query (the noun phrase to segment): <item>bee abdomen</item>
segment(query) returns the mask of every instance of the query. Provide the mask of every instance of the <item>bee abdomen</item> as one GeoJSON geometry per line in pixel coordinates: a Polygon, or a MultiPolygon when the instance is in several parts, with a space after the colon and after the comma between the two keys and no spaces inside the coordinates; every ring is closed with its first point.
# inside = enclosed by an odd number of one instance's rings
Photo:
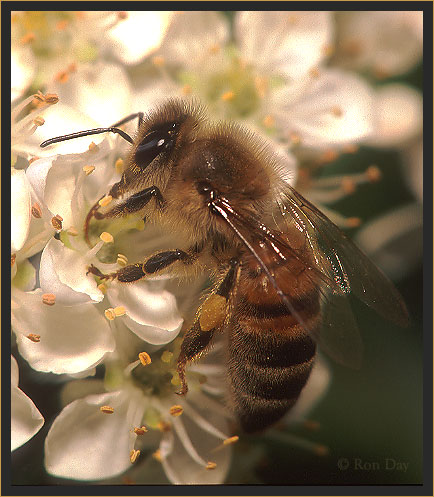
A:
{"type": "Polygon", "coordinates": [[[253,432],[263,429],[277,421],[294,405],[309,376],[313,364],[315,353],[315,344],[309,336],[302,332],[292,335],[275,333],[273,329],[267,329],[266,322],[262,333],[258,333],[249,328],[248,324],[244,318],[243,323],[235,325],[230,338],[229,349],[229,372],[233,407],[242,427],[245,432],[253,432]]]}

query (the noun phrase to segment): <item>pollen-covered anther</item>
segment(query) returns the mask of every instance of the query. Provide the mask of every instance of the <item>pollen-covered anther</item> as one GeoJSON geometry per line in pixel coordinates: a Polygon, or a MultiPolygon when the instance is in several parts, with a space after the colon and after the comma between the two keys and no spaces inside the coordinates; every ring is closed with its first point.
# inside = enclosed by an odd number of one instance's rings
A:
{"type": "Polygon", "coordinates": [[[157,425],[157,429],[162,432],[167,432],[171,431],[171,423],[161,420],[157,425]]]}
{"type": "Polygon", "coordinates": [[[28,32],[20,39],[20,43],[24,44],[28,44],[34,41],[35,39],[35,34],[32,32],[28,32]]]}
{"type": "Polygon", "coordinates": [[[126,308],[123,306],[118,306],[114,308],[113,311],[116,317],[124,316],[126,313],[126,308]]]}
{"type": "Polygon", "coordinates": [[[98,201],[100,202],[98,202],[101,207],[104,207],[108,205],[112,202],[113,198],[111,195],[107,195],[98,201]]]}
{"type": "Polygon", "coordinates": [[[210,461],[207,463],[205,468],[208,470],[212,470],[216,468],[217,466],[218,465],[214,462],[210,461]]]}
{"type": "Polygon", "coordinates": [[[52,226],[57,230],[59,231],[62,230],[62,225],[63,219],[58,213],[56,216],[52,217],[51,222],[52,226]]]}
{"type": "Polygon", "coordinates": [[[109,321],[113,321],[116,317],[115,313],[113,308],[109,308],[104,311],[105,318],[106,317],[109,321]]]}
{"type": "Polygon", "coordinates": [[[337,105],[331,108],[331,113],[336,117],[342,117],[343,115],[343,111],[341,107],[337,105]]]}
{"type": "Polygon", "coordinates": [[[112,243],[114,242],[114,238],[113,237],[110,233],[106,232],[102,232],[104,233],[101,233],[100,238],[104,243],[112,243]]]}
{"type": "Polygon", "coordinates": [[[169,411],[170,415],[175,417],[179,416],[183,414],[183,407],[180,405],[174,405],[170,407],[169,411]]]}
{"type": "Polygon", "coordinates": [[[370,182],[376,182],[380,180],[382,175],[382,174],[379,168],[375,165],[370,165],[367,169],[365,173],[367,178],[370,182]]]}
{"type": "Polygon", "coordinates": [[[25,336],[31,341],[35,343],[39,343],[41,338],[42,337],[38,334],[29,333],[29,334],[25,336]]]}
{"type": "Polygon", "coordinates": [[[12,253],[14,254],[11,254],[11,267],[15,264],[16,258],[16,253],[12,253]]]}
{"type": "Polygon", "coordinates": [[[191,85],[187,84],[185,84],[182,89],[182,93],[185,95],[190,95],[192,93],[192,89],[191,85]]]}
{"type": "Polygon", "coordinates": [[[42,218],[42,210],[40,206],[36,201],[32,206],[32,209],[31,209],[33,217],[37,218],[38,219],[42,218]]]}
{"type": "Polygon", "coordinates": [[[114,408],[110,406],[106,405],[105,405],[101,407],[100,406],[100,411],[105,414],[113,414],[114,412],[114,408]]]}
{"type": "Polygon", "coordinates": [[[263,122],[264,126],[267,128],[271,128],[275,125],[275,121],[273,117],[274,116],[268,115],[264,117],[263,122]]]}
{"type": "Polygon", "coordinates": [[[235,95],[234,91],[230,91],[232,90],[224,92],[221,96],[221,100],[225,102],[226,102],[230,101],[234,99],[235,95]]]}
{"type": "Polygon", "coordinates": [[[88,165],[84,165],[82,169],[85,173],[87,176],[91,174],[95,169],[95,166],[88,165]]]}
{"type": "Polygon", "coordinates": [[[354,193],[356,189],[356,185],[352,178],[348,177],[344,177],[341,181],[341,185],[344,192],[349,195],[354,193]]]}
{"type": "Polygon", "coordinates": [[[150,356],[147,352],[142,352],[138,354],[138,356],[140,361],[143,366],[147,366],[152,363],[152,360],[150,356]]]}
{"type": "Polygon", "coordinates": [[[124,171],[124,162],[122,158],[118,158],[115,163],[115,169],[118,174],[122,174],[124,171]]]}
{"type": "Polygon", "coordinates": [[[152,64],[156,66],[157,67],[161,67],[165,64],[165,60],[163,56],[154,56],[152,59],[152,64]]]}
{"type": "Polygon", "coordinates": [[[96,152],[99,150],[99,147],[92,141],[89,145],[88,147],[89,151],[96,152]]]}
{"type": "Polygon", "coordinates": [[[161,453],[160,449],[157,449],[152,455],[153,458],[159,462],[163,461],[162,460],[161,453]]]}
{"type": "Polygon", "coordinates": [[[138,450],[132,449],[130,453],[130,461],[133,465],[135,463],[140,454],[140,450],[138,450]]]}
{"type": "Polygon", "coordinates": [[[238,442],[239,438],[239,436],[233,436],[229,438],[228,438],[223,441],[223,445],[230,445],[235,443],[238,442]]]}
{"type": "Polygon", "coordinates": [[[69,80],[69,75],[68,71],[64,70],[61,70],[55,75],[54,80],[58,82],[64,84],[69,80]]]}
{"type": "Polygon", "coordinates": [[[148,429],[144,426],[140,426],[142,427],[135,427],[134,429],[134,433],[139,436],[143,435],[148,432],[148,429]]]}
{"type": "Polygon", "coordinates": [[[117,264],[121,266],[121,267],[125,267],[128,263],[128,258],[123,254],[117,254],[117,264]]]}
{"type": "Polygon", "coordinates": [[[43,125],[45,124],[45,120],[42,116],[38,116],[33,120],[33,124],[38,127],[43,125]]]}
{"type": "Polygon", "coordinates": [[[57,94],[44,94],[40,91],[37,92],[37,93],[33,95],[33,98],[32,105],[37,106],[44,103],[49,105],[53,105],[57,103],[59,100],[59,98],[57,94]]]}
{"type": "Polygon", "coordinates": [[[104,284],[102,283],[97,286],[97,288],[104,294],[106,294],[107,290],[107,286],[104,284]]]}
{"type": "Polygon", "coordinates": [[[46,293],[42,295],[42,302],[46,305],[53,306],[55,303],[56,297],[54,294],[50,293],[46,293]]]}

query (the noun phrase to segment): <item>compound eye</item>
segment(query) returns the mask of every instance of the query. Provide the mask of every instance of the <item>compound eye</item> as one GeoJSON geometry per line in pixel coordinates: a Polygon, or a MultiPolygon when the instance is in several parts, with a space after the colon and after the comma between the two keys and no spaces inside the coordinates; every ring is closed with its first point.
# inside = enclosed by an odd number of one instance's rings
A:
{"type": "Polygon", "coordinates": [[[142,139],[135,152],[135,161],[137,165],[143,168],[147,167],[161,152],[170,150],[173,146],[176,140],[176,132],[179,127],[177,123],[171,123],[159,129],[151,131],[142,139]]]}

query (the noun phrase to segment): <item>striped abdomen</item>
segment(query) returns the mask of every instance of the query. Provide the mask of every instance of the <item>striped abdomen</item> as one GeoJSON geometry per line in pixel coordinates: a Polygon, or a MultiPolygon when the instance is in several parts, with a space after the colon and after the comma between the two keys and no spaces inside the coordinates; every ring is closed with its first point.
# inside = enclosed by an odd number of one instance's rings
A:
{"type": "MultiPolygon", "coordinates": [[[[229,375],[233,408],[244,431],[251,432],[263,429],[277,421],[294,405],[311,372],[315,354],[315,344],[311,337],[304,331],[284,304],[266,277],[258,270],[252,270],[252,263],[242,267],[237,289],[237,307],[234,313],[234,323],[229,333],[229,375]]],[[[280,289],[289,296],[292,303],[304,321],[319,327],[320,321],[320,305],[319,288],[309,279],[298,261],[294,259],[289,264],[274,266],[273,271],[280,289]]]]}

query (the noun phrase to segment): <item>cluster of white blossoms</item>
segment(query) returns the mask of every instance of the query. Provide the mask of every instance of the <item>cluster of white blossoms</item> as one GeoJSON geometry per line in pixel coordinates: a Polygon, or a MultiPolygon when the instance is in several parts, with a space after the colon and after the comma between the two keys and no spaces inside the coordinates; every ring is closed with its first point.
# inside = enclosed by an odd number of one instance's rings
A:
{"type": "MultiPolygon", "coordinates": [[[[159,249],[172,248],[170,237],[135,217],[92,222],[87,241],[82,230],[89,210],[119,180],[128,143],[118,136],[94,135],[59,143],[43,149],[38,144],[51,137],[111,124],[132,113],[149,110],[171,96],[192,97],[202,100],[213,119],[235,119],[263,135],[283,158],[290,183],[296,183],[299,164],[331,154],[351,153],[359,143],[385,147],[416,147],[421,134],[421,98],[417,91],[395,83],[374,88],[360,73],[368,68],[388,76],[404,71],[421,53],[421,18],[382,13],[355,13],[347,20],[329,12],[237,12],[231,25],[221,12],[17,12],[12,14],[12,68],[11,269],[12,325],[18,352],[35,371],[60,375],[66,380],[61,399],[63,408],[49,429],[45,442],[45,469],[55,477],[85,481],[106,481],[129,471],[135,483],[143,480],[150,458],[160,461],[171,483],[223,483],[229,470],[232,445],[239,438],[230,431],[231,416],[223,404],[225,372],[219,343],[207,357],[188,368],[189,395],[185,398],[175,395],[179,385],[176,361],[189,303],[199,294],[205,281],[181,282],[161,277],[126,285],[102,281],[87,272],[91,264],[108,274],[159,249]],[[349,64],[344,47],[353,44],[350,36],[376,24],[388,27],[388,36],[358,37],[361,65],[349,64]],[[364,26],[347,30],[359,20],[364,26]]],[[[18,387],[18,366],[12,356],[12,451],[28,441],[45,422],[31,400],[18,387]]],[[[351,176],[303,193],[321,203],[339,199],[353,185],[373,179],[375,169],[365,175],[351,176]]],[[[325,393],[329,372],[319,361],[295,411],[299,419],[325,393]]],[[[343,225],[351,223],[331,211],[332,218],[343,225]]],[[[126,125],[133,135],[135,121],[126,125]]]]}

